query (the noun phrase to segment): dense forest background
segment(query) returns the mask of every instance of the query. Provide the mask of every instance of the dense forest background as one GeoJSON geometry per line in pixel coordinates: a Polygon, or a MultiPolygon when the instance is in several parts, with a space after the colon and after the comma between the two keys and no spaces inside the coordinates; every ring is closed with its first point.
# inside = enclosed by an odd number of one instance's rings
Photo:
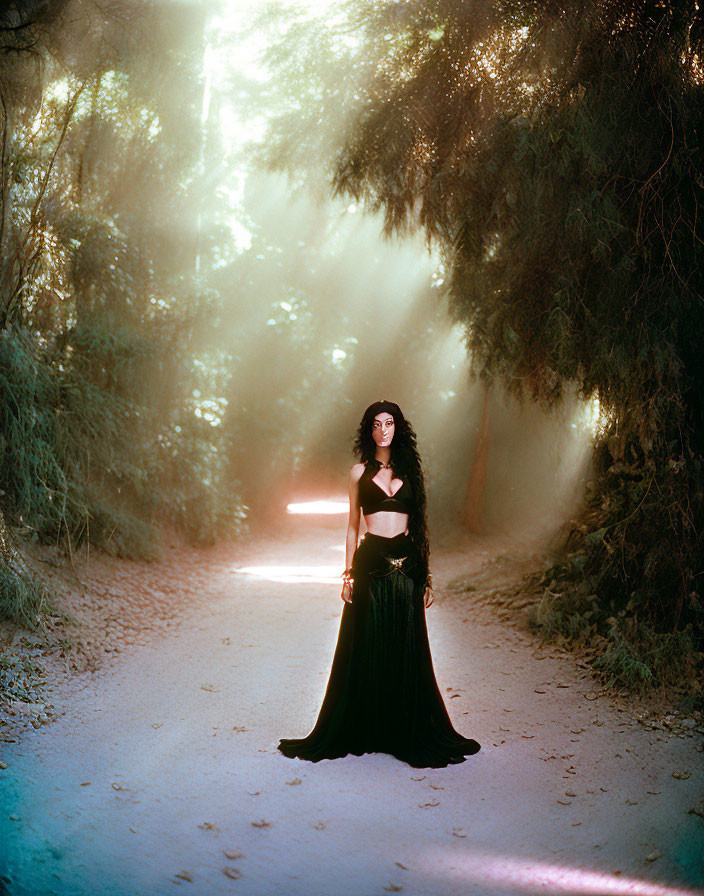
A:
{"type": "Polygon", "coordinates": [[[438,521],[518,532],[570,518],[548,567],[525,584],[535,595],[534,624],[548,635],[600,643],[596,664],[612,680],[639,688],[661,680],[694,679],[704,645],[702,509],[704,424],[700,199],[704,185],[701,147],[704,17],[694,2],[604,0],[590,5],[525,0],[364,1],[302,9],[289,4],[30,1],[0,14],[0,548],[0,606],[5,617],[31,625],[48,599],[17,548],[26,539],[59,545],[70,558],[95,546],[128,557],[156,557],[162,529],[175,526],[197,544],[235,535],[285,509],[286,500],[342,494],[354,431],[365,406],[379,397],[397,399],[419,432],[438,521]],[[480,444],[486,467],[481,513],[466,504],[480,444]]]}

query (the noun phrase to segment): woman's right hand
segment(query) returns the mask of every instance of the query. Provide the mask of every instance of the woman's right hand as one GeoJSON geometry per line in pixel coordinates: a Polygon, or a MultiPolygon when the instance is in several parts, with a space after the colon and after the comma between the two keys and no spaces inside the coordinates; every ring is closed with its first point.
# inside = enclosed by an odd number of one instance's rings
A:
{"type": "Polygon", "coordinates": [[[350,605],[352,602],[352,593],[353,587],[351,582],[344,582],[343,585],[341,595],[341,599],[350,605]]]}

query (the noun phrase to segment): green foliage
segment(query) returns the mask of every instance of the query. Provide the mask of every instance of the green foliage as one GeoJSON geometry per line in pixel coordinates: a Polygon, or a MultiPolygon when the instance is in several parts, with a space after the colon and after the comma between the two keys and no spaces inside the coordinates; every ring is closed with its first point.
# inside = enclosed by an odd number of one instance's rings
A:
{"type": "Polygon", "coordinates": [[[697,653],[691,625],[682,631],[657,633],[649,626],[638,623],[632,619],[619,621],[613,620],[608,633],[606,649],[596,659],[594,665],[605,677],[607,686],[624,686],[634,692],[645,692],[654,685],[667,684],[677,684],[693,681],[694,661],[697,653]]]}
{"type": "Polygon", "coordinates": [[[230,474],[229,457],[231,446],[221,427],[215,428],[205,421],[192,415],[171,426],[171,431],[160,433],[157,453],[154,458],[155,465],[161,470],[159,496],[155,509],[159,518],[172,523],[185,532],[194,544],[211,545],[216,537],[235,536],[246,530],[247,508],[242,502],[242,484],[230,474]]]}
{"type": "Polygon", "coordinates": [[[30,514],[38,527],[56,530],[61,522],[67,482],[56,453],[56,410],[59,400],[59,391],[49,369],[35,358],[31,337],[26,331],[5,329],[0,334],[0,474],[4,495],[4,506],[22,522],[25,514],[30,514]]]}
{"type": "Polygon", "coordinates": [[[696,630],[692,624],[678,631],[658,631],[648,622],[642,622],[627,608],[620,609],[615,616],[607,616],[597,594],[585,596],[579,585],[571,587],[562,580],[551,578],[553,589],[559,582],[566,591],[558,593],[546,587],[541,600],[529,611],[529,625],[549,641],[573,642],[585,648],[594,668],[602,677],[607,687],[620,687],[641,694],[655,687],[693,684],[701,701],[701,688],[696,685],[696,668],[701,659],[696,630]]]}
{"type": "Polygon", "coordinates": [[[700,499],[701,465],[698,457],[677,460],[643,455],[640,445],[629,444],[622,460],[615,462],[608,446],[620,451],[607,436],[596,452],[596,475],[589,488],[580,518],[567,528],[563,557],[532,582],[544,591],[533,621],[549,637],[564,636],[597,646],[596,667],[608,674],[611,681],[641,689],[648,684],[697,678],[693,663],[703,660],[704,602],[696,574],[702,558],[702,533],[693,507],[700,499]]]}
{"type": "MultiPolygon", "coordinates": [[[[5,561],[0,564],[0,617],[31,629],[36,628],[36,623],[41,614],[51,608],[45,589],[35,579],[24,572],[14,569],[10,562],[5,561]]],[[[0,681],[0,693],[4,685],[0,681]]]]}
{"type": "MultiPolygon", "coordinates": [[[[119,0],[97,18],[85,4],[68,0],[25,21],[22,8],[7,31],[0,21],[0,40],[7,51],[1,59],[3,148],[0,175],[0,517],[45,541],[64,542],[69,552],[86,541],[122,556],[151,558],[157,555],[160,526],[165,522],[182,528],[196,541],[210,541],[219,533],[236,530],[244,510],[235,486],[224,479],[226,461],[216,449],[216,427],[199,419],[202,404],[222,399],[223,377],[210,371],[200,335],[210,327],[209,315],[219,296],[205,284],[222,235],[200,211],[215,188],[206,178],[201,137],[203,13],[194,6],[175,17],[154,3],[137,12],[131,2],[119,0]],[[30,69],[22,64],[29,54],[39,62],[30,69]]],[[[35,595],[7,565],[1,613],[29,619],[38,605],[35,595]]]]}
{"type": "MultiPolygon", "coordinates": [[[[238,483],[227,476],[228,445],[218,428],[196,415],[188,404],[167,409],[179,415],[171,422],[154,419],[148,393],[139,395],[138,385],[155,381],[155,370],[171,347],[171,340],[160,346],[158,334],[137,339],[124,329],[104,330],[96,327],[81,331],[68,358],[60,366],[52,362],[29,331],[11,327],[0,333],[0,394],[2,445],[0,471],[6,515],[48,540],[67,535],[69,545],[77,546],[87,538],[115,554],[149,559],[157,556],[158,522],[182,527],[195,543],[211,543],[215,536],[240,532],[245,515],[238,494],[238,483]]],[[[176,374],[186,378],[186,371],[176,365],[176,374]]]]}
{"type": "Polygon", "coordinates": [[[42,541],[66,537],[69,548],[87,539],[125,556],[155,557],[157,529],[140,519],[138,511],[148,505],[142,441],[134,439],[134,421],[143,410],[85,378],[85,372],[69,363],[63,370],[52,364],[30,332],[13,326],[0,333],[0,387],[2,448],[0,478],[4,492],[4,507],[7,518],[33,531],[42,541]],[[127,496],[134,497],[129,513],[125,508],[127,496]]]}
{"type": "MultiPolygon", "coordinates": [[[[596,624],[593,602],[597,601],[596,594],[586,598],[570,589],[564,593],[556,593],[546,587],[539,603],[532,607],[529,613],[529,621],[532,627],[539,630],[549,639],[557,639],[561,637],[579,642],[588,641],[595,630],[596,624]]],[[[554,577],[551,581],[552,588],[557,585],[554,577]]]]}

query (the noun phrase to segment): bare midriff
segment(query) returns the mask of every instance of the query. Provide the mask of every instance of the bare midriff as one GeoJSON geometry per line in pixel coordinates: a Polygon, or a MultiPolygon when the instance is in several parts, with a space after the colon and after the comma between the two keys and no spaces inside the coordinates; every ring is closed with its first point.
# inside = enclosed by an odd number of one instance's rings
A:
{"type": "Polygon", "coordinates": [[[368,531],[373,534],[389,538],[402,534],[408,534],[408,514],[392,511],[379,511],[379,512],[364,515],[364,519],[367,526],[368,531]]]}

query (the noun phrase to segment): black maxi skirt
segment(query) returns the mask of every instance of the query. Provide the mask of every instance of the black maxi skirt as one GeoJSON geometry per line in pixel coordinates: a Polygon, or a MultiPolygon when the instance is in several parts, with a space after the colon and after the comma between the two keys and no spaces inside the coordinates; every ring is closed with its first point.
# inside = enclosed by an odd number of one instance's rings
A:
{"type": "Polygon", "coordinates": [[[463,737],[453,728],[436,681],[428,639],[424,607],[425,570],[409,534],[388,538],[366,532],[355,552],[352,565],[354,581],[351,603],[344,603],[338,638],[326,692],[315,727],[305,739],[281,739],[278,748],[284,755],[313,761],[374,752],[386,752],[416,768],[441,767],[461,762],[481,748],[477,741],[463,737]]]}

